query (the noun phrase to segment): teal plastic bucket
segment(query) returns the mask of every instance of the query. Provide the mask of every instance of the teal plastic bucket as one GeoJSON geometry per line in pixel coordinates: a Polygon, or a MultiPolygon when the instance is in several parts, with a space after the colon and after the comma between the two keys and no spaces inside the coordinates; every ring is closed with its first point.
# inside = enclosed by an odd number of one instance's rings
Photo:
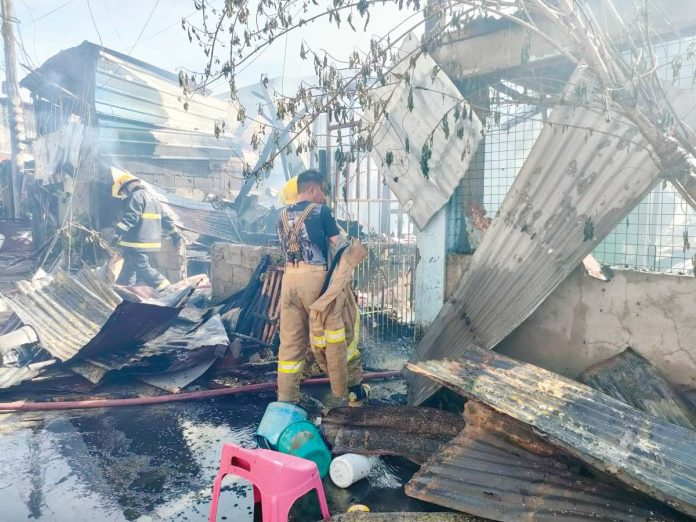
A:
{"type": "Polygon", "coordinates": [[[307,459],[316,463],[321,477],[324,478],[328,473],[331,462],[331,455],[327,446],[323,439],[319,430],[314,424],[308,421],[298,421],[287,427],[280,435],[277,442],[277,451],[287,454],[307,459]]]}
{"type": "Polygon", "coordinates": [[[308,413],[302,408],[293,404],[281,402],[272,402],[268,406],[260,423],[255,434],[255,438],[259,446],[268,449],[276,449],[279,436],[287,427],[296,422],[308,419],[308,413]]]}

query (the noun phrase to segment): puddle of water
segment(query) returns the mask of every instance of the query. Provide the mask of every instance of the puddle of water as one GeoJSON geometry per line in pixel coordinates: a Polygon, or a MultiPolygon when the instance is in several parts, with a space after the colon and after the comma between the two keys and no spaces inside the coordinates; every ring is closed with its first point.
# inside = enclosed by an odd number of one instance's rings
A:
{"type": "MultiPolygon", "coordinates": [[[[253,447],[253,432],[273,394],[256,395],[137,408],[64,412],[47,415],[30,427],[22,426],[0,434],[0,503],[2,520],[83,521],[207,521],[212,483],[218,468],[220,447],[223,442],[232,442],[248,447],[253,447]]],[[[428,507],[404,496],[403,487],[417,467],[399,459],[377,459],[371,476],[346,490],[337,489],[327,478],[325,488],[332,512],[343,512],[353,503],[367,504],[377,511],[424,510],[428,507]]],[[[218,519],[239,522],[252,519],[252,497],[250,485],[229,478],[223,485],[218,519]]],[[[314,499],[302,499],[293,510],[293,520],[309,521],[321,519],[314,499]]],[[[386,399],[399,392],[398,385],[390,384],[378,386],[377,395],[386,399]]],[[[315,394],[320,397],[328,391],[317,389],[315,394]]]]}

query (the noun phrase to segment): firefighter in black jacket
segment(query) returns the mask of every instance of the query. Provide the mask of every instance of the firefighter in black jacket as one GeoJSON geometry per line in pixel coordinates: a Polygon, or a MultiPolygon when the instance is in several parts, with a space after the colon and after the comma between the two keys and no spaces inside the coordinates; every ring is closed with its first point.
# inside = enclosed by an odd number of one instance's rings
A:
{"type": "Polygon", "coordinates": [[[125,199],[115,227],[116,233],[115,243],[121,247],[124,260],[123,268],[116,284],[125,285],[146,284],[160,291],[169,286],[170,282],[161,274],[151,266],[148,253],[160,251],[163,224],[168,231],[173,231],[171,235],[176,247],[183,237],[174,229],[170,218],[163,216],[160,203],[142,184],[138,178],[127,172],[114,170],[114,183],[112,187],[112,196],[125,199]]]}

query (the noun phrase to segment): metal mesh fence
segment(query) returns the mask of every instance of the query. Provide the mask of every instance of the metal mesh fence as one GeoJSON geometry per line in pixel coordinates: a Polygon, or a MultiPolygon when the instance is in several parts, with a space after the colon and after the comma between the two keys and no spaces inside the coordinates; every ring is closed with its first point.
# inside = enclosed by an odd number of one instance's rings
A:
{"type": "MultiPolygon", "coordinates": [[[[355,281],[358,301],[362,317],[363,337],[370,339],[383,339],[409,337],[413,334],[414,312],[414,283],[416,260],[416,243],[413,225],[398,201],[383,181],[376,164],[370,155],[364,155],[340,170],[334,165],[329,169],[334,195],[334,209],[338,222],[351,236],[359,237],[368,248],[368,257],[358,268],[355,281]]],[[[343,143],[347,142],[344,128],[342,137],[343,143]]]]}
{"type": "Polygon", "coordinates": [[[470,164],[469,171],[456,191],[450,203],[448,234],[448,250],[463,253],[471,252],[475,249],[490,219],[494,217],[539,133],[543,125],[544,112],[532,106],[519,104],[505,97],[495,97],[492,88],[489,93],[496,102],[491,104],[490,110],[491,114],[484,139],[470,164]]]}
{"type": "MultiPolygon", "coordinates": [[[[665,182],[657,186],[615,229],[594,251],[594,255],[600,262],[620,268],[678,274],[694,274],[693,258],[696,253],[696,239],[692,247],[691,242],[696,236],[696,212],[677,192],[672,184],[665,182]]],[[[680,42],[662,43],[657,47],[656,56],[658,60],[660,74],[667,85],[671,83],[683,89],[693,89],[696,69],[693,60],[682,59],[681,67],[674,67],[690,46],[696,44],[696,40],[692,38],[680,42]]]]}
{"type": "MultiPolygon", "coordinates": [[[[521,105],[503,97],[492,97],[491,114],[499,114],[496,118],[491,117],[484,142],[473,161],[467,175],[451,200],[448,225],[448,246],[451,251],[469,252],[474,250],[489,219],[493,218],[543,126],[544,112],[529,106],[521,105]]],[[[677,274],[694,274],[694,257],[696,253],[696,212],[677,192],[669,182],[659,184],[605,239],[594,251],[595,257],[602,263],[619,268],[677,274]]],[[[693,60],[682,59],[679,68],[677,56],[685,56],[690,48],[696,50],[696,39],[688,39],[680,42],[664,43],[659,46],[657,54],[663,78],[681,88],[690,89],[696,88],[696,66],[693,60]]]]}

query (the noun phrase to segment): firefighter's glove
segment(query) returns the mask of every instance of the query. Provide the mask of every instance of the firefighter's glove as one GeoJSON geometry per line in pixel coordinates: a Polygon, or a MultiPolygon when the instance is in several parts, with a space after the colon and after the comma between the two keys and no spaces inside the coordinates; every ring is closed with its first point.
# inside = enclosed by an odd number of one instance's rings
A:
{"type": "Polygon", "coordinates": [[[121,241],[122,237],[120,234],[114,234],[110,242],[111,246],[118,246],[119,242],[121,241]]]}

